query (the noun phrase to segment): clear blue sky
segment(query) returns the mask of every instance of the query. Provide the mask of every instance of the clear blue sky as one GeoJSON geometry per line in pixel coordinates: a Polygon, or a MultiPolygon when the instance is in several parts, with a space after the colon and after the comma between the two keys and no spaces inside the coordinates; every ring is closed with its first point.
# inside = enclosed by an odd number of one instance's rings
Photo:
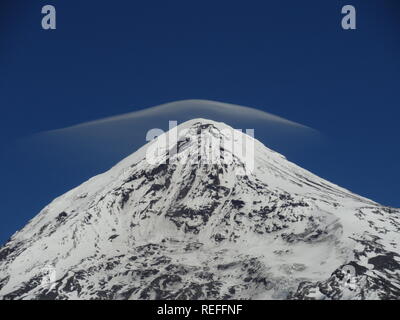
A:
{"type": "Polygon", "coordinates": [[[58,128],[180,99],[208,99],[256,107],[267,106],[266,111],[315,128],[325,135],[330,141],[322,151],[292,160],[321,176],[362,195],[384,204],[399,207],[400,169],[399,124],[400,104],[400,2],[396,0],[369,0],[213,1],[152,1],[48,0],[44,1],[2,0],[0,4],[0,143],[1,147],[0,170],[2,181],[0,188],[0,244],[21,227],[51,200],[96,173],[87,168],[45,173],[46,163],[36,164],[26,159],[16,159],[9,151],[15,140],[41,131],[58,128]],[[340,28],[341,6],[352,3],[357,9],[357,31],[345,31],[340,28]],[[41,6],[52,3],[57,8],[57,31],[41,30],[41,6]]]}

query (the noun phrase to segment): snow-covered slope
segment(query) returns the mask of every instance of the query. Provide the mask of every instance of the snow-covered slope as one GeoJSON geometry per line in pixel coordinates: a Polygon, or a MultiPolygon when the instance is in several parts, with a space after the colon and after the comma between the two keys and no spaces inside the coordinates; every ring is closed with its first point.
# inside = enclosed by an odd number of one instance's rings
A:
{"type": "Polygon", "coordinates": [[[177,129],[177,143],[165,148],[160,145],[163,140],[172,141],[173,131],[160,136],[106,172],[93,178],[56,199],[39,213],[0,250],[0,299],[273,299],[400,299],[400,211],[380,205],[322,179],[288,161],[281,155],[265,147],[262,143],[223,124],[203,119],[196,119],[181,124],[177,129]],[[254,162],[250,164],[238,147],[243,141],[254,148],[254,162]]]}

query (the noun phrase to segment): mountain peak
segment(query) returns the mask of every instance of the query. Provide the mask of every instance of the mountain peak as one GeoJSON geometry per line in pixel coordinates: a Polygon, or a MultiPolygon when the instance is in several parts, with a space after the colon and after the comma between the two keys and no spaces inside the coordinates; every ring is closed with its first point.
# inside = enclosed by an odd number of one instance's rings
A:
{"type": "Polygon", "coordinates": [[[399,296],[400,281],[391,268],[400,264],[398,250],[400,221],[398,210],[387,208],[333,184],[295,165],[250,136],[223,123],[197,117],[165,132],[156,131],[153,140],[106,172],[91,179],[56,199],[47,206],[0,250],[0,298],[15,299],[244,299],[369,298],[391,298],[399,296]],[[354,288],[341,281],[349,269],[353,273],[354,288]],[[51,282],[40,281],[49,269],[51,282]]]}
{"type": "Polygon", "coordinates": [[[232,127],[227,124],[223,122],[220,122],[209,119],[203,118],[194,118],[178,124],[178,128],[182,129],[198,125],[213,125],[218,128],[224,128],[233,129],[232,127]]]}

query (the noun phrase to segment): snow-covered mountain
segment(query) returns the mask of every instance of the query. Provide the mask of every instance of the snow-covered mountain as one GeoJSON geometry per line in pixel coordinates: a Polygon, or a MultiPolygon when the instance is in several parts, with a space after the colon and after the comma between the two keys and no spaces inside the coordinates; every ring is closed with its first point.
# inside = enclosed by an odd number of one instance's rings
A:
{"type": "Polygon", "coordinates": [[[91,179],[53,201],[0,249],[0,299],[400,299],[400,210],[382,206],[320,178],[290,162],[258,141],[222,123],[196,118],[177,127],[177,143],[163,146],[162,141],[173,141],[174,130],[159,136],[108,171],[91,179]],[[252,161],[242,155],[250,152],[252,161]]]}

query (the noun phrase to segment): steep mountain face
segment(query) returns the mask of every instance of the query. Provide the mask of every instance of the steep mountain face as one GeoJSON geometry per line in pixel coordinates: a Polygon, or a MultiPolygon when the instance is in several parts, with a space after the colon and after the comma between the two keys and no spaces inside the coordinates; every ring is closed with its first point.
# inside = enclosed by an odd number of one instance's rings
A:
{"type": "Polygon", "coordinates": [[[202,119],[195,119],[178,126],[175,143],[173,130],[160,136],[103,174],[95,177],[53,201],[0,249],[0,299],[400,299],[400,210],[383,206],[354,194],[318,177],[288,161],[256,140],[224,124],[202,119]]]}

